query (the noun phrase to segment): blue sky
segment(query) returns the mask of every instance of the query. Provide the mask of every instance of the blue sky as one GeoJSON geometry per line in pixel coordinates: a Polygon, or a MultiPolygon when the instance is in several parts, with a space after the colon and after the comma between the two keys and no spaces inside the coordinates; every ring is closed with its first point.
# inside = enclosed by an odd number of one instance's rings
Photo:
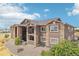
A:
{"type": "Polygon", "coordinates": [[[12,3],[14,4],[8,3],[9,4],[5,3],[7,4],[0,4],[0,28],[8,28],[12,25],[18,23],[19,23],[25,18],[31,19],[35,20],[33,19],[38,20],[44,20],[53,18],[58,17],[62,18],[61,19],[64,23],[68,23],[76,27],[79,27],[79,4],[75,3],[34,3],[36,4],[32,3],[31,4],[27,3],[23,3],[25,4],[21,3],[12,3]]]}

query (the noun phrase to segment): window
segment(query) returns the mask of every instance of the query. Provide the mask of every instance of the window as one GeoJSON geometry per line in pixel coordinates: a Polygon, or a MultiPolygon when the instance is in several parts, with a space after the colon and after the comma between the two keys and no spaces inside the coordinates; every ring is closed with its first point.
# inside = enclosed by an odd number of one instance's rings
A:
{"type": "Polygon", "coordinates": [[[34,41],[34,36],[30,35],[29,37],[29,41],[30,40],[34,41]]]}
{"type": "Polygon", "coordinates": [[[59,40],[57,39],[59,38],[50,38],[50,44],[57,44],[59,40]]]}
{"type": "Polygon", "coordinates": [[[57,31],[56,32],[58,31],[58,26],[56,25],[50,25],[50,31],[55,31],[53,32],[57,31]]]}
{"type": "Polygon", "coordinates": [[[44,32],[46,31],[46,27],[41,27],[41,31],[44,32]]]}
{"type": "Polygon", "coordinates": [[[28,27],[29,30],[28,31],[29,34],[33,34],[34,32],[34,27],[28,27]]]}

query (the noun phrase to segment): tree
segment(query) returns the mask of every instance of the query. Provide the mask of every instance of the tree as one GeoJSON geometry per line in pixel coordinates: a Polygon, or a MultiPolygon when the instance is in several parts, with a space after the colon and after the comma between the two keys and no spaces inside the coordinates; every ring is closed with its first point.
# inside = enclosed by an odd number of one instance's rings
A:
{"type": "Polygon", "coordinates": [[[79,56],[79,49],[78,44],[79,43],[68,40],[63,40],[63,41],[58,43],[58,44],[55,45],[47,51],[42,51],[41,54],[43,56],[79,56]]]}

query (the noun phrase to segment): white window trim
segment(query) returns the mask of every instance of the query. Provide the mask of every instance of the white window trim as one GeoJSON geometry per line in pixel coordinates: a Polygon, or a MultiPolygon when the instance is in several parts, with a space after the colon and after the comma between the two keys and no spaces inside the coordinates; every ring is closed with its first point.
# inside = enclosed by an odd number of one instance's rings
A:
{"type": "Polygon", "coordinates": [[[50,30],[50,26],[55,25],[55,24],[53,24],[49,26],[50,33],[51,32],[58,32],[59,30],[57,25],[56,25],[57,27],[57,31],[52,31],[50,30]]]}

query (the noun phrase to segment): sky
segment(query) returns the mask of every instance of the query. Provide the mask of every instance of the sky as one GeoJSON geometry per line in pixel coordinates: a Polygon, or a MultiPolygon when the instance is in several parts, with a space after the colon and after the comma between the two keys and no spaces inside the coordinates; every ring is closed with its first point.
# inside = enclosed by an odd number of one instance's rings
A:
{"type": "Polygon", "coordinates": [[[51,19],[57,17],[61,18],[61,20],[65,23],[67,23],[73,25],[75,27],[79,27],[79,4],[77,3],[0,3],[0,27],[1,29],[10,28],[10,26],[14,24],[18,24],[26,18],[28,19],[37,20],[44,20],[51,19]]]}

